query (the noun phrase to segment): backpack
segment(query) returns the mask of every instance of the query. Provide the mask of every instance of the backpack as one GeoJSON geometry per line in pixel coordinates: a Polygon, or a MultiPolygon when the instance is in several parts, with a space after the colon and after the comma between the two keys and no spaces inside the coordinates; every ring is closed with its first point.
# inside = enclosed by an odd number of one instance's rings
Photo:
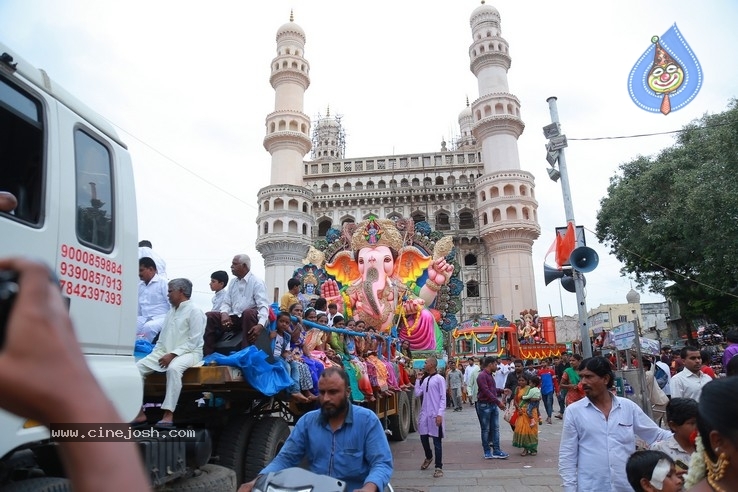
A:
{"type": "Polygon", "coordinates": [[[655,365],[655,369],[654,378],[660,388],[662,389],[667,385],[669,379],[667,374],[659,365],[655,365]]]}

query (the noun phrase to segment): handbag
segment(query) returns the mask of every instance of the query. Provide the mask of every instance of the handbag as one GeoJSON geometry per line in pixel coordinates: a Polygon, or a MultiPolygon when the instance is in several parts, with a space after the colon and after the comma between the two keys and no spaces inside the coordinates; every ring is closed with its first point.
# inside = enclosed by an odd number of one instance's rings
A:
{"type": "Polygon", "coordinates": [[[515,405],[509,404],[505,410],[503,416],[504,420],[512,425],[514,425],[517,418],[517,409],[515,405]]]}

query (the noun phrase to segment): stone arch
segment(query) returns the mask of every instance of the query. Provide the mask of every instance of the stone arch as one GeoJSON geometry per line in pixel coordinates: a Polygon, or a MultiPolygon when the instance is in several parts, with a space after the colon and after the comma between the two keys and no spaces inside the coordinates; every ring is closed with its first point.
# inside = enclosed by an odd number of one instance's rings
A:
{"type": "Polygon", "coordinates": [[[487,117],[492,115],[492,109],[490,105],[485,105],[484,108],[484,116],[487,117]]]}
{"type": "Polygon", "coordinates": [[[515,188],[513,185],[509,184],[504,186],[503,191],[504,196],[514,196],[515,194],[515,188]]]}
{"type": "Polygon", "coordinates": [[[355,223],[355,219],[353,215],[348,214],[343,216],[340,220],[341,225],[350,224],[355,223]]]}
{"type": "Polygon", "coordinates": [[[283,120],[279,120],[278,127],[279,131],[285,131],[287,127],[287,123],[283,120]]]}
{"type": "Polygon", "coordinates": [[[435,180],[435,184],[438,185],[442,185],[444,184],[444,180],[442,176],[437,176],[435,180]]]}
{"type": "Polygon", "coordinates": [[[468,183],[468,179],[466,175],[461,175],[459,179],[459,183],[462,185],[467,185],[468,183]]]}
{"type": "Polygon", "coordinates": [[[270,209],[270,204],[269,200],[265,200],[263,203],[263,206],[264,212],[268,212],[270,209]]]}
{"type": "Polygon", "coordinates": [[[358,190],[363,190],[363,183],[360,181],[358,181],[355,185],[355,189],[358,190]]]}
{"type": "Polygon", "coordinates": [[[484,212],[483,215],[483,225],[487,225],[488,223],[488,217],[487,212],[484,212]]]}
{"type": "Polygon", "coordinates": [[[400,184],[401,188],[405,188],[409,187],[409,181],[406,179],[402,179],[400,184]]]}
{"type": "Polygon", "coordinates": [[[504,114],[504,108],[502,104],[501,103],[497,103],[495,106],[495,114],[504,114]]]}
{"type": "Polygon", "coordinates": [[[288,203],[288,209],[291,210],[298,211],[299,209],[299,204],[297,200],[295,199],[291,199],[288,203]]]}
{"type": "Polygon", "coordinates": [[[482,202],[486,201],[486,195],[485,191],[481,191],[480,194],[479,198],[481,202],[482,202]]]}
{"type": "Polygon", "coordinates": [[[307,224],[303,223],[302,226],[302,235],[308,235],[308,231],[307,224]]]}
{"type": "Polygon", "coordinates": [[[340,184],[336,183],[334,183],[332,187],[332,191],[335,192],[340,192],[341,188],[340,184]]]}
{"type": "Polygon", "coordinates": [[[263,225],[263,232],[264,234],[268,234],[269,232],[269,223],[265,221],[263,225]]]}
{"type": "Polygon", "coordinates": [[[426,187],[432,186],[433,182],[432,178],[428,177],[425,177],[423,181],[423,186],[426,187]]]}
{"type": "Polygon", "coordinates": [[[417,210],[411,214],[411,217],[415,223],[421,222],[426,220],[426,215],[422,212],[418,210],[417,210]]]}
{"type": "Polygon", "coordinates": [[[467,253],[464,257],[464,265],[467,266],[476,266],[478,261],[477,257],[478,256],[473,253],[467,253]]]}
{"type": "Polygon", "coordinates": [[[459,229],[474,229],[475,225],[474,215],[471,210],[467,209],[463,209],[459,214],[459,229]]]}
{"type": "Polygon", "coordinates": [[[304,202],[302,206],[302,212],[305,213],[309,213],[309,208],[307,202],[304,202]]]}
{"type": "Polygon", "coordinates": [[[528,207],[523,207],[522,211],[523,219],[526,220],[530,220],[530,211],[528,207]]]}
{"type": "Polygon", "coordinates": [[[380,189],[386,189],[386,183],[384,180],[380,180],[377,184],[377,188],[380,189]]]}
{"type": "Polygon", "coordinates": [[[298,225],[296,221],[292,220],[288,222],[288,232],[290,233],[297,234],[298,232],[298,225]]]}
{"type": "Polygon", "coordinates": [[[466,298],[476,298],[480,297],[479,284],[476,280],[472,280],[466,283],[466,298]]]}
{"type": "Polygon", "coordinates": [[[292,131],[297,132],[298,130],[298,124],[295,120],[291,120],[289,126],[289,130],[292,131]]]}
{"type": "Polygon", "coordinates": [[[418,178],[413,178],[412,183],[412,187],[418,187],[420,186],[420,182],[418,178]]]}
{"type": "Polygon", "coordinates": [[[323,218],[318,221],[318,235],[321,237],[325,237],[327,231],[331,228],[332,224],[332,223],[331,219],[327,218],[323,218]]]}
{"type": "Polygon", "coordinates": [[[490,198],[496,198],[500,196],[499,189],[497,186],[493,186],[495,187],[490,188],[490,198]]]}
{"type": "Polygon", "coordinates": [[[396,221],[402,218],[402,216],[400,213],[392,211],[387,217],[388,219],[396,221]]]}
{"type": "Polygon", "coordinates": [[[446,210],[442,210],[437,212],[435,216],[436,230],[443,231],[450,230],[451,226],[449,218],[449,214],[446,210]]]}
{"type": "Polygon", "coordinates": [[[455,186],[456,182],[456,178],[452,175],[450,176],[449,176],[447,180],[447,184],[450,186],[455,186]]]}
{"type": "Polygon", "coordinates": [[[276,233],[282,233],[283,231],[283,222],[280,220],[276,220],[273,225],[273,232],[276,233]]]}
{"type": "Polygon", "coordinates": [[[327,184],[323,184],[321,187],[321,193],[328,193],[329,191],[329,186],[327,184]]]}
{"type": "Polygon", "coordinates": [[[524,185],[520,185],[519,190],[519,194],[522,196],[526,196],[527,194],[527,187],[524,185]]]}
{"type": "Polygon", "coordinates": [[[506,219],[509,220],[516,220],[518,217],[517,209],[515,207],[511,206],[506,209],[506,219]]]}
{"type": "Polygon", "coordinates": [[[347,181],[344,185],[343,190],[345,192],[350,192],[352,188],[350,183],[348,182],[347,181]]]}
{"type": "Polygon", "coordinates": [[[369,190],[373,190],[374,188],[374,182],[370,180],[369,180],[366,185],[366,189],[369,190]]]}
{"type": "Polygon", "coordinates": [[[389,185],[390,185],[390,189],[396,189],[397,187],[397,181],[395,179],[391,179],[389,185]]]}
{"type": "Polygon", "coordinates": [[[501,217],[501,213],[499,209],[494,209],[493,212],[492,216],[493,222],[498,222],[502,220],[501,217]]]}
{"type": "Polygon", "coordinates": [[[282,199],[280,198],[278,198],[274,200],[274,210],[283,210],[284,208],[284,203],[282,199]]]}

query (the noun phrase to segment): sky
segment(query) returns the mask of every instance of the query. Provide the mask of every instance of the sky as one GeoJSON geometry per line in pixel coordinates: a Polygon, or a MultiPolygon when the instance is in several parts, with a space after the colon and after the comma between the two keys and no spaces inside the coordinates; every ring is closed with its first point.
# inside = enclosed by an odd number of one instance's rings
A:
{"type": "MultiPolygon", "coordinates": [[[[129,146],[133,162],[139,218],[139,238],[151,240],[156,251],[166,259],[169,277],[188,277],[196,284],[193,298],[201,308],[209,308],[208,278],[213,270],[227,270],[235,253],[250,254],[253,272],[263,278],[263,260],[255,248],[258,189],[268,185],[271,156],[264,148],[265,116],[274,110],[274,92],[269,83],[269,64],[276,54],[276,30],[293,16],[306,33],[305,57],[310,64],[311,84],[305,95],[305,113],[312,117],[330,112],[343,115],[347,158],[437,151],[458,133],[458,113],[479,95],[477,81],[469,69],[468,49],[472,41],[469,19],[479,0],[410,1],[271,0],[267,2],[216,0],[204,4],[169,0],[116,2],[101,0],[3,0],[0,4],[0,40],[113,123],[129,146]]],[[[674,143],[673,134],[621,139],[577,140],[675,131],[702,115],[726,110],[730,100],[738,95],[738,66],[729,54],[738,43],[738,3],[731,0],[699,2],[680,0],[522,1],[502,0],[489,2],[500,11],[502,35],[509,43],[512,65],[508,75],[509,89],[521,102],[521,116],[527,127],[519,140],[520,166],[535,175],[541,235],[533,250],[539,312],[543,315],[577,314],[575,295],[543,281],[543,262],[556,227],[566,225],[561,186],[548,178],[542,127],[552,122],[546,98],[556,95],[562,129],[569,139],[566,155],[575,221],[586,228],[587,244],[599,253],[598,269],[586,274],[586,307],[622,303],[634,282],[620,274],[621,265],[594,236],[598,206],[620,164],[655,154],[674,143]],[[666,116],[640,110],[628,97],[627,77],[654,35],[663,35],[675,22],[701,63],[705,83],[691,104],[666,116]]],[[[662,302],[661,296],[641,291],[641,302],[662,302]]]]}

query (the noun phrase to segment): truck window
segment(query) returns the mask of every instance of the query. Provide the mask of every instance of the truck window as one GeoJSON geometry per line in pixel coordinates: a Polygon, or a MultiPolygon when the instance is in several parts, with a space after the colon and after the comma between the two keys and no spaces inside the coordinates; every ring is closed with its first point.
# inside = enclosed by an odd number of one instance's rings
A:
{"type": "Polygon", "coordinates": [[[18,205],[14,211],[7,213],[0,212],[0,216],[8,217],[39,228],[43,222],[44,175],[42,158],[43,152],[43,130],[42,107],[39,101],[0,76],[0,190],[12,193],[18,201],[18,205]]]}
{"type": "Polygon", "coordinates": [[[114,243],[113,222],[112,170],[111,154],[106,146],[81,129],[76,129],[74,137],[75,146],[76,192],[77,220],[76,225],[77,236],[81,243],[105,252],[111,252],[114,243]]]}

